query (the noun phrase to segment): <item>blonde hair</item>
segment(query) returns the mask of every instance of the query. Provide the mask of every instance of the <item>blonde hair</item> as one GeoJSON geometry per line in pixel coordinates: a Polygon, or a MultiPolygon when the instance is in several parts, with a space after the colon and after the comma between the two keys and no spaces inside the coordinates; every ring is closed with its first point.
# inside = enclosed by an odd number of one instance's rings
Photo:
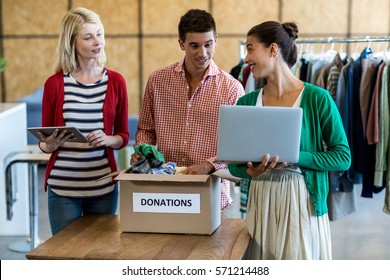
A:
{"type": "MultiPolygon", "coordinates": [[[[104,35],[104,30],[103,25],[98,15],[92,11],[85,8],[80,7],[78,8],[74,8],[67,12],[62,21],[61,26],[59,38],[57,46],[57,60],[55,64],[55,72],[63,71],[64,73],[68,73],[77,70],[79,67],[75,48],[76,38],[80,30],[85,23],[89,23],[96,24],[101,27],[104,35]]],[[[96,61],[96,66],[103,66],[106,62],[106,55],[103,47],[102,52],[100,57],[96,61]]]]}

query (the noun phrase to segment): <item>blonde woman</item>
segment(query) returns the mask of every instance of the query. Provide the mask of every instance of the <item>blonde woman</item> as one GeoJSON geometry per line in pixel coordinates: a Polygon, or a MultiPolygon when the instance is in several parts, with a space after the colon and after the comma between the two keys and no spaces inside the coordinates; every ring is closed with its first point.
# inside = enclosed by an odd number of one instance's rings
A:
{"type": "Polygon", "coordinates": [[[105,67],[106,57],[104,50],[105,42],[103,24],[97,14],[85,8],[75,8],[66,13],[62,21],[57,50],[58,54],[55,73],[46,80],[44,87],[42,115],[42,126],[76,126],[87,138],[89,143],[78,143],[70,141],[72,136],[56,130],[49,136],[41,135],[39,146],[42,151],[51,154],[50,160],[47,166],[44,186],[48,193],[48,204],[50,224],[53,235],[83,215],[92,214],[115,214],[117,206],[118,192],[116,183],[110,178],[103,180],[95,180],[117,169],[113,151],[126,146],[129,140],[128,121],[128,106],[126,84],[124,78],[118,73],[105,67]]]}

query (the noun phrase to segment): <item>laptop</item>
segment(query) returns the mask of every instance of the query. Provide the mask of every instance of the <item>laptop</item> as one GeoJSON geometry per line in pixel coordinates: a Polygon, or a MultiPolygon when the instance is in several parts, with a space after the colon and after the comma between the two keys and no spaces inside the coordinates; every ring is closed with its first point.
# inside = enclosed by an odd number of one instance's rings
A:
{"type": "Polygon", "coordinates": [[[296,163],[299,157],[300,137],[301,133],[302,115],[302,108],[296,107],[247,106],[232,105],[221,105],[219,114],[217,162],[228,163],[245,163],[249,161],[256,162],[260,162],[265,154],[270,154],[271,158],[275,155],[279,155],[279,162],[296,163]]]}

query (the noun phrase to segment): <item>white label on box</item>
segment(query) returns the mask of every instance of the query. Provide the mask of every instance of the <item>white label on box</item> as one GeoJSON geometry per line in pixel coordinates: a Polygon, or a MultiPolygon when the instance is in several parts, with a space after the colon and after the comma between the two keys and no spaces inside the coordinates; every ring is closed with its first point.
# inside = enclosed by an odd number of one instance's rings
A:
{"type": "Polygon", "coordinates": [[[133,193],[133,212],[142,212],[165,213],[189,213],[200,214],[200,194],[189,194],[167,193],[133,193]]]}

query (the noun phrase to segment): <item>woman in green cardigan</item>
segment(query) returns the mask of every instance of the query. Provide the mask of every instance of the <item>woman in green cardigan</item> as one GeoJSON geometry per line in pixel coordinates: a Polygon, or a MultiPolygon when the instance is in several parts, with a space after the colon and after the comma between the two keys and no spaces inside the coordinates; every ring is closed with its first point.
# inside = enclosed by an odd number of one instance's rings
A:
{"type": "Polygon", "coordinates": [[[298,27],[294,22],[281,23],[269,21],[255,26],[248,32],[246,44],[247,52],[245,61],[251,68],[254,78],[266,78],[267,85],[240,98],[237,105],[299,107],[303,108],[303,115],[299,159],[297,163],[278,163],[278,156],[265,155],[260,163],[228,164],[229,171],[235,176],[252,179],[249,189],[247,211],[247,226],[252,239],[247,251],[247,259],[332,259],[330,228],[326,201],[328,193],[328,171],[336,171],[347,170],[351,163],[350,151],[340,115],[329,92],[319,87],[300,81],[289,69],[296,63],[297,51],[295,40],[298,36],[298,27]]]}

